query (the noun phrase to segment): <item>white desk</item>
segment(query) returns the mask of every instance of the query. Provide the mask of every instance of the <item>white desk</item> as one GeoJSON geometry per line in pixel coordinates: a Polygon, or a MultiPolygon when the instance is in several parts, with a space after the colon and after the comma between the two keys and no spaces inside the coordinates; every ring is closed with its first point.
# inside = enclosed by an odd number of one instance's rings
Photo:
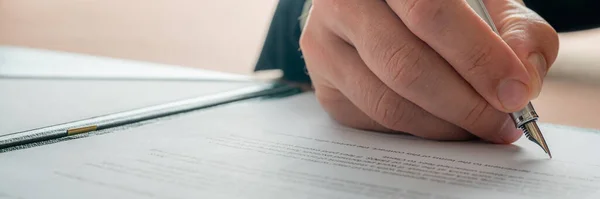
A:
{"type": "Polygon", "coordinates": [[[0,77],[55,78],[73,78],[96,79],[147,79],[178,80],[241,80],[246,81],[252,79],[249,76],[239,75],[187,67],[160,64],[130,60],[126,60],[71,53],[10,46],[0,46],[0,77]]]}
{"type": "Polygon", "coordinates": [[[184,99],[236,89],[255,84],[250,77],[204,70],[131,61],[41,50],[10,47],[0,47],[0,135],[63,123],[108,114],[184,99]]]}

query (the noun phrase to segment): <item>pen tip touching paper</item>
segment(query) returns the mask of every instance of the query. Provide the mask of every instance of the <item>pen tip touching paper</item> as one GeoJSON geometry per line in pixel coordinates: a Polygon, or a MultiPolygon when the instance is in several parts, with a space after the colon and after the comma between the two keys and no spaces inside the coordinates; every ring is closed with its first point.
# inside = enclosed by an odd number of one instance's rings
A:
{"type": "Polygon", "coordinates": [[[534,121],[533,121],[525,123],[521,128],[528,139],[533,142],[540,146],[544,151],[544,152],[548,154],[551,159],[553,157],[552,156],[548,146],[536,122],[534,121]]]}

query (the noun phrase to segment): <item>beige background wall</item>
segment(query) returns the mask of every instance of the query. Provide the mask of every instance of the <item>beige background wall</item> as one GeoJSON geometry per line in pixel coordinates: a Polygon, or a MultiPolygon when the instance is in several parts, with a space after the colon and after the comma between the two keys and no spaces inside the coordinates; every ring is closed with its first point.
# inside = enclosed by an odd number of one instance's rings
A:
{"type": "Polygon", "coordinates": [[[122,58],[133,59],[178,65],[215,69],[228,72],[245,73],[250,72],[258,54],[276,5],[277,0],[47,0],[0,0],[0,44],[28,46],[122,58]]]}
{"type": "MultiPolygon", "coordinates": [[[[246,74],[250,73],[258,55],[275,7],[278,0],[0,0],[0,45],[6,44],[50,49],[121,58],[132,59],[202,68],[246,74]]],[[[544,122],[600,129],[600,86],[551,79],[547,80],[540,98],[534,102],[544,122]]]]}

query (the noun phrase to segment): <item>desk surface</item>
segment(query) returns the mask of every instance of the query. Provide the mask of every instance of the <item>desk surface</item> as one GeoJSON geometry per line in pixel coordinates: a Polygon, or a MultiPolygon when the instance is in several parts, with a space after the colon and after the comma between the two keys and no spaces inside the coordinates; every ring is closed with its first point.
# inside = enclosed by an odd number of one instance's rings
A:
{"type": "Polygon", "coordinates": [[[139,61],[119,59],[81,54],[38,49],[13,46],[4,46],[0,45],[0,77],[29,78],[45,78],[78,79],[82,78],[87,79],[125,79],[130,80],[134,79],[138,80],[143,79],[158,80],[218,80],[245,81],[253,79],[249,76],[221,72],[210,70],[170,65],[139,61]]]}
{"type": "Polygon", "coordinates": [[[207,70],[115,59],[68,53],[23,48],[7,47],[0,47],[0,97],[0,135],[23,131],[110,114],[206,95],[228,91],[256,84],[251,77],[207,70]]]}

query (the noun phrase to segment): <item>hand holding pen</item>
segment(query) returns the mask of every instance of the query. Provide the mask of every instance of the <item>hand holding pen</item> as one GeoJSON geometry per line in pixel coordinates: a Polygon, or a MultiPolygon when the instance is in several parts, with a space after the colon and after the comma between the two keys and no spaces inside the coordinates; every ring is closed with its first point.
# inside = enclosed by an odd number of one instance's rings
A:
{"type": "Polygon", "coordinates": [[[356,128],[392,132],[405,132],[421,137],[438,140],[464,140],[476,137],[495,143],[512,143],[521,137],[523,132],[517,129],[510,115],[522,111],[540,92],[545,75],[556,58],[558,50],[558,35],[550,25],[535,13],[516,0],[486,0],[489,17],[494,23],[493,28],[471,8],[466,0],[398,0],[376,1],[352,0],[314,0],[310,14],[302,33],[300,46],[319,101],[327,112],[337,121],[356,128]]]}
{"type": "MultiPolygon", "coordinates": [[[[551,153],[542,134],[542,133],[537,124],[538,116],[533,106],[530,102],[521,110],[510,113],[510,116],[514,123],[517,128],[522,129],[527,138],[531,141],[538,145],[552,158],[551,153]]],[[[491,17],[485,5],[482,0],[467,0],[467,2],[473,9],[490,27],[495,33],[500,34],[491,17]]]]}

